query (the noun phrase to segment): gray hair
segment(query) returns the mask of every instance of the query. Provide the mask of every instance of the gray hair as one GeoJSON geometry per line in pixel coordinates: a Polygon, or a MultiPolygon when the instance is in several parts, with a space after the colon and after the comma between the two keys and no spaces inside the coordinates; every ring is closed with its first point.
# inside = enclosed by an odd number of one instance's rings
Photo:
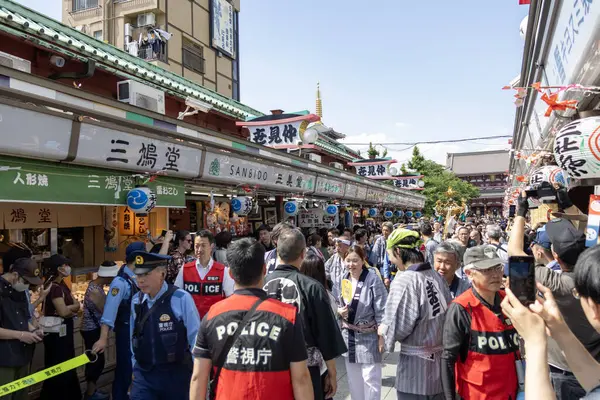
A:
{"type": "Polygon", "coordinates": [[[306,248],[306,241],[304,236],[300,230],[296,228],[297,229],[292,229],[284,230],[279,237],[277,248],[277,255],[283,262],[288,263],[294,262],[301,258],[302,253],[306,248]]]}
{"type": "Polygon", "coordinates": [[[394,227],[392,223],[388,221],[387,221],[382,224],[382,228],[385,227],[386,227],[391,230],[393,231],[394,229],[394,227]]]}
{"type": "Polygon", "coordinates": [[[497,225],[488,225],[486,229],[486,231],[487,237],[494,240],[498,240],[502,237],[503,233],[501,228],[497,225]]]}
{"type": "Polygon", "coordinates": [[[460,263],[460,256],[458,251],[455,245],[448,241],[444,241],[437,246],[434,252],[434,255],[443,253],[446,254],[452,254],[454,255],[457,262],[458,263],[460,263]]]}

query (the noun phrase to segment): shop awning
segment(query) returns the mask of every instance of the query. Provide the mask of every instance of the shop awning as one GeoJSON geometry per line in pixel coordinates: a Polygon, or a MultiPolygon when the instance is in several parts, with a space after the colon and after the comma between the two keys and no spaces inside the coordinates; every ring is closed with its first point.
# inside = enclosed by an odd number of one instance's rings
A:
{"type": "MultiPolygon", "coordinates": [[[[78,166],[10,157],[0,156],[0,186],[4,188],[0,192],[0,202],[48,203],[59,204],[104,205],[125,205],[128,191],[135,187],[136,179],[133,173],[78,166]]],[[[185,193],[184,180],[163,177],[159,177],[147,185],[157,194],[157,207],[185,207],[185,193]]]]}

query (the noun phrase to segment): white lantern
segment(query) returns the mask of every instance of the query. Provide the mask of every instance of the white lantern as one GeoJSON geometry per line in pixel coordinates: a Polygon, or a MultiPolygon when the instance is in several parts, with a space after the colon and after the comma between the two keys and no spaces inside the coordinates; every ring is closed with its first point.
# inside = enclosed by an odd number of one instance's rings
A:
{"type": "Polygon", "coordinates": [[[127,195],[127,205],[131,211],[133,211],[137,215],[147,215],[155,207],[156,203],[156,195],[146,186],[140,186],[130,190],[127,195]]]}
{"type": "Polygon", "coordinates": [[[334,204],[328,204],[325,208],[325,214],[329,216],[333,216],[337,215],[338,211],[338,206],[334,204]]]}
{"type": "Polygon", "coordinates": [[[233,212],[239,216],[244,216],[249,214],[252,210],[253,203],[251,197],[243,196],[239,196],[231,199],[231,208],[233,212]]]}
{"type": "Polygon", "coordinates": [[[555,159],[558,164],[571,178],[584,179],[600,177],[600,116],[595,116],[577,120],[565,125],[556,135],[554,146],[554,153],[555,159]]]}
{"type": "Polygon", "coordinates": [[[303,132],[302,137],[302,143],[305,144],[314,144],[317,140],[319,136],[319,134],[316,130],[312,128],[308,128],[303,132]]]}
{"type": "Polygon", "coordinates": [[[296,201],[289,201],[284,204],[284,209],[285,213],[289,216],[295,216],[299,213],[299,209],[298,204],[296,201]]]}
{"type": "Polygon", "coordinates": [[[392,176],[396,176],[398,172],[397,168],[395,167],[390,167],[389,170],[389,174],[392,176]]]}
{"type": "Polygon", "coordinates": [[[568,187],[570,180],[568,176],[560,167],[556,166],[544,166],[533,171],[529,178],[529,184],[533,186],[539,185],[543,182],[548,182],[552,184],[560,184],[561,186],[568,187]]]}

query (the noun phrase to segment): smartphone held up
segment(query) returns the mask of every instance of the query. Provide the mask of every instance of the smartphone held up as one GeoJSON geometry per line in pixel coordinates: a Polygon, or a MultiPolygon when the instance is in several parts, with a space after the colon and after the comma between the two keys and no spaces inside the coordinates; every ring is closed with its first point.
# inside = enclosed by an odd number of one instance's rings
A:
{"type": "Polygon", "coordinates": [[[521,303],[526,306],[535,302],[536,297],[535,268],[534,258],[531,256],[511,256],[509,259],[509,275],[510,281],[509,286],[511,290],[521,303]]]}

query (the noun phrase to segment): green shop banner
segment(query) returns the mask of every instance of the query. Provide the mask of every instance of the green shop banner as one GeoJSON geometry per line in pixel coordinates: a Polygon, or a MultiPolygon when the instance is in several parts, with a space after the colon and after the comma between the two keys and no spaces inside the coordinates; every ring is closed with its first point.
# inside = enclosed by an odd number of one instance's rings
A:
{"type": "MultiPolygon", "coordinates": [[[[129,190],[135,187],[136,183],[135,173],[108,170],[33,160],[0,156],[0,201],[16,201],[83,204],[112,205],[124,205],[129,190]]],[[[166,207],[185,207],[185,188],[183,180],[160,176],[146,185],[156,193],[157,199],[157,206],[166,207]]]]}

